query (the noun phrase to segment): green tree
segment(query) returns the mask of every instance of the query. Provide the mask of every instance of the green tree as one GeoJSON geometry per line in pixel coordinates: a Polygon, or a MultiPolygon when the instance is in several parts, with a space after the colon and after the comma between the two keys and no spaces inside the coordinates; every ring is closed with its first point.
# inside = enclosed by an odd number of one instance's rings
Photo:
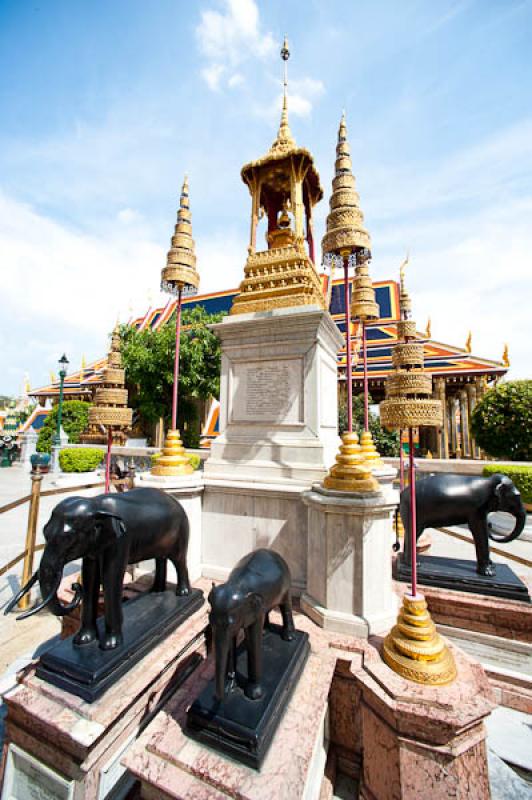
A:
{"type": "Polygon", "coordinates": [[[494,458],[528,461],[532,460],[532,380],[520,380],[501,384],[489,390],[474,408],[472,415],[472,432],[479,446],[494,458]]]}
{"type": "MultiPolygon", "coordinates": [[[[163,416],[168,427],[171,419],[175,342],[175,315],[168,322],[157,330],[148,329],[140,332],[129,326],[121,326],[122,358],[129,390],[129,404],[146,423],[154,424],[163,416]]],[[[183,434],[185,445],[192,446],[199,438],[199,422],[195,400],[219,396],[221,356],[219,340],[213,332],[209,330],[208,325],[220,321],[224,314],[208,314],[202,306],[197,306],[191,310],[183,310],[180,343],[180,358],[178,424],[183,434]],[[183,430],[187,422],[187,431],[183,430]]]]}
{"type": "MultiPolygon", "coordinates": [[[[369,428],[375,445],[381,456],[399,456],[399,434],[395,431],[389,431],[382,427],[378,415],[370,411],[369,416],[369,428]]],[[[362,394],[353,395],[352,407],[353,411],[353,428],[361,435],[364,425],[364,398],[362,394]]],[[[339,406],[338,420],[339,432],[341,434],[347,430],[347,409],[345,403],[339,406]]],[[[370,395],[369,404],[373,402],[370,395]]]]}
{"type": "MultiPolygon", "coordinates": [[[[82,434],[87,429],[90,403],[81,401],[74,400],[63,402],[62,411],[62,427],[69,438],[69,443],[78,443],[82,434]]],[[[38,452],[50,453],[52,448],[52,441],[57,428],[58,405],[55,405],[50,413],[46,418],[44,424],[40,430],[36,448],[38,452]]]]}

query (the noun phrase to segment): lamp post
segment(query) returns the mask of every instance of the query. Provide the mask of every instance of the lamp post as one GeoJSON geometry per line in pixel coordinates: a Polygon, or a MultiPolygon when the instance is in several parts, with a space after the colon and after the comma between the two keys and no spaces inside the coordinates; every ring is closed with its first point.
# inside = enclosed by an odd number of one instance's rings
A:
{"type": "Polygon", "coordinates": [[[53,456],[53,472],[58,471],[59,465],[59,451],[61,443],[62,405],[63,407],[64,382],[67,372],[69,361],[64,353],[59,360],[59,375],[60,381],[57,422],[56,431],[53,438],[52,448],[53,456]]]}

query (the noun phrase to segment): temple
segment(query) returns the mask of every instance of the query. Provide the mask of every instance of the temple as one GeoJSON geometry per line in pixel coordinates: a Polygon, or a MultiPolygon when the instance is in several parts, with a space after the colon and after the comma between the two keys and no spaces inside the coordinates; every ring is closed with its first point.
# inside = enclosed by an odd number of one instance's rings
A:
{"type": "MultiPolygon", "coordinates": [[[[501,361],[489,360],[475,355],[464,346],[460,347],[437,341],[430,337],[430,331],[417,331],[416,337],[424,346],[425,364],[433,376],[433,394],[444,402],[444,426],[439,429],[421,429],[419,433],[420,452],[443,458],[461,457],[477,459],[483,457],[471,434],[469,421],[474,406],[491,384],[506,374],[509,364],[507,351],[501,361]]],[[[392,370],[392,349],[397,340],[397,324],[399,320],[399,284],[395,280],[373,282],[380,317],[367,325],[369,382],[370,392],[375,404],[384,399],[386,381],[392,370]]],[[[97,389],[101,388],[104,370],[108,359],[102,358],[67,376],[64,387],[65,399],[76,399],[94,402],[97,389]]],[[[191,309],[200,304],[209,313],[229,313],[241,293],[236,289],[196,296],[183,301],[183,309],[191,309]]],[[[343,280],[321,275],[321,292],[340,331],[345,334],[343,280]]],[[[147,328],[157,329],[168,321],[174,311],[176,300],[172,298],[164,307],[149,307],[144,315],[130,320],[130,324],[139,330],[147,328]]],[[[362,392],[362,365],[356,354],[360,346],[358,324],[353,322],[351,335],[354,354],[353,372],[354,392],[362,392]]],[[[59,381],[31,390],[30,394],[42,406],[48,401],[56,402],[59,392],[59,381]]],[[[344,346],[338,355],[338,386],[341,397],[345,394],[346,357],[344,346]]],[[[216,406],[211,414],[207,409],[205,434],[216,435],[216,406]]]]}

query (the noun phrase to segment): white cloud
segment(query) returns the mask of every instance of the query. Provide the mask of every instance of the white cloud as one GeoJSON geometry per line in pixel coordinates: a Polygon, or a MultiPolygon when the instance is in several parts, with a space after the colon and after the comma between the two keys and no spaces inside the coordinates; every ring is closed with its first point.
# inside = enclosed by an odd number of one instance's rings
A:
{"type": "Polygon", "coordinates": [[[117,217],[118,221],[126,225],[128,225],[137,222],[142,218],[139,212],[133,209],[129,208],[123,208],[118,212],[117,217]]]}
{"type": "Polygon", "coordinates": [[[240,73],[235,73],[228,79],[228,84],[229,88],[235,88],[241,85],[245,82],[244,76],[240,73]]]}
{"type": "Polygon", "coordinates": [[[219,89],[223,79],[231,89],[243,81],[237,67],[249,58],[265,58],[275,51],[275,42],[271,34],[261,30],[258,5],[252,0],[223,0],[222,11],[209,9],[201,12],[201,18],[196,30],[196,36],[201,54],[205,57],[207,64],[201,71],[202,76],[211,90],[215,91],[219,89]]]}

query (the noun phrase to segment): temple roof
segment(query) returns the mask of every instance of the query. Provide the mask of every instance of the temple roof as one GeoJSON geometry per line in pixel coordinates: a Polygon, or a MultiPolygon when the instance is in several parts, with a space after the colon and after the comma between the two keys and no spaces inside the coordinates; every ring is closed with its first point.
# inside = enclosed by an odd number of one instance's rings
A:
{"type": "MultiPolygon", "coordinates": [[[[397,339],[396,323],[399,319],[399,286],[397,282],[388,280],[373,282],[380,315],[378,319],[366,325],[368,348],[368,369],[370,384],[376,386],[383,383],[392,370],[391,351],[397,339]]],[[[426,369],[436,376],[446,376],[449,382],[463,382],[474,375],[485,375],[492,379],[505,374],[508,368],[502,361],[491,360],[474,355],[465,348],[443,343],[418,332],[416,337],[424,343],[426,369]]],[[[102,358],[67,376],[64,385],[65,398],[92,396],[95,386],[100,385],[107,358],[102,358]]],[[[228,314],[238,290],[232,289],[183,299],[183,310],[191,309],[198,305],[204,307],[207,312],[228,314]]],[[[156,330],[167,322],[174,312],[177,300],[171,298],[165,306],[154,308],[150,307],[144,315],[130,320],[129,324],[140,330],[148,328],[156,330]]],[[[324,292],[330,290],[330,312],[339,330],[345,335],[343,279],[335,279],[330,288],[327,283],[328,279],[323,277],[324,292]]],[[[31,390],[30,395],[36,397],[54,397],[59,395],[59,381],[52,384],[31,390]]],[[[355,385],[362,383],[362,359],[352,366],[355,385]]],[[[343,379],[343,372],[345,368],[345,347],[338,354],[339,379],[343,379]]],[[[358,322],[352,322],[352,342],[356,349],[358,328],[358,322]]]]}

